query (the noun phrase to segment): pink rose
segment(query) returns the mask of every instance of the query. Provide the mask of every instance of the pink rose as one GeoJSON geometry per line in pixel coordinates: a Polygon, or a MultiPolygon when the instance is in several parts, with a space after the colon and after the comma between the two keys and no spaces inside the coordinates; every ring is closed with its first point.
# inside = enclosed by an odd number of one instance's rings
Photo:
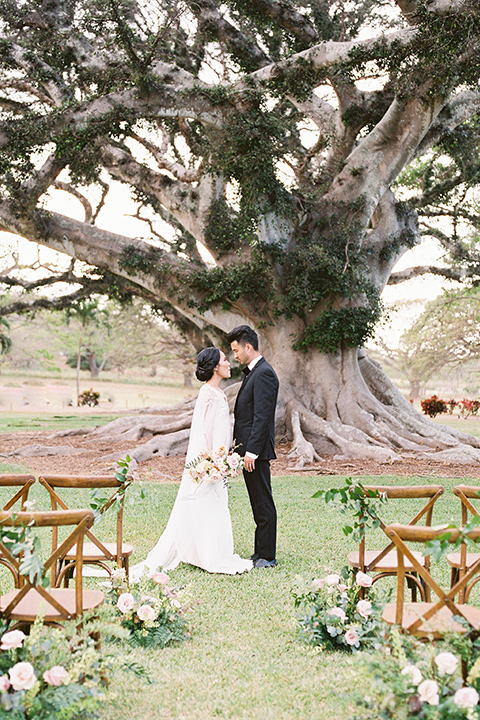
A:
{"type": "Polygon", "coordinates": [[[348,645],[352,646],[359,642],[359,638],[357,632],[353,629],[349,629],[345,634],[345,641],[348,645]]]}
{"type": "Polygon", "coordinates": [[[416,665],[408,664],[402,669],[401,674],[407,678],[407,681],[416,686],[418,686],[422,681],[422,675],[420,669],[416,665]]]}
{"type": "Polygon", "coordinates": [[[317,578],[312,581],[311,587],[311,591],[316,592],[322,588],[325,580],[317,578]]]}
{"type": "Polygon", "coordinates": [[[0,647],[1,650],[8,650],[17,648],[21,647],[22,644],[26,636],[22,631],[18,630],[14,630],[4,634],[1,638],[1,642],[0,647]]]}
{"type": "Polygon", "coordinates": [[[479,696],[476,690],[472,687],[463,687],[456,691],[453,699],[455,704],[459,707],[466,709],[469,709],[474,707],[478,704],[479,700],[479,696]]]}
{"type": "Polygon", "coordinates": [[[150,605],[145,604],[140,606],[137,611],[137,615],[140,620],[145,621],[151,621],[155,620],[156,614],[154,608],[150,605]]]}
{"type": "Polygon", "coordinates": [[[358,571],[356,575],[356,583],[362,587],[368,588],[371,587],[373,581],[371,577],[361,571],[358,571]]]}
{"type": "Polygon", "coordinates": [[[367,618],[372,612],[372,606],[370,602],[366,600],[359,600],[356,606],[356,609],[360,616],[364,617],[362,618],[367,618]]]}
{"type": "Polygon", "coordinates": [[[450,675],[454,673],[457,667],[458,663],[458,659],[453,653],[449,652],[442,652],[435,657],[434,661],[437,666],[440,675],[450,675]]]}
{"type": "Polygon", "coordinates": [[[227,463],[229,467],[233,470],[237,469],[239,465],[239,455],[235,453],[233,453],[227,457],[227,463]]]}
{"type": "Polygon", "coordinates": [[[339,583],[337,588],[341,593],[347,590],[347,585],[343,583],[339,583]]]}
{"type": "Polygon", "coordinates": [[[15,691],[28,690],[33,687],[37,679],[35,675],[33,666],[28,662],[19,662],[9,670],[9,677],[11,685],[15,691]]]}
{"type": "Polygon", "coordinates": [[[68,675],[67,670],[63,666],[57,665],[51,668],[43,673],[43,678],[48,685],[55,686],[61,686],[68,675]]]}
{"type": "Polygon", "coordinates": [[[151,576],[152,580],[157,584],[164,586],[169,582],[170,578],[166,573],[159,571],[155,571],[151,576]]]}
{"type": "Polygon", "coordinates": [[[4,693],[7,692],[10,687],[10,682],[6,674],[2,676],[0,676],[0,693],[4,693]]]}
{"type": "Polygon", "coordinates": [[[135,601],[133,595],[130,593],[122,593],[119,597],[117,602],[117,606],[121,613],[127,613],[133,609],[135,601]]]}
{"type": "Polygon", "coordinates": [[[328,609],[328,614],[341,619],[341,620],[345,620],[346,618],[346,614],[344,610],[339,607],[335,607],[329,610],[328,609]]]}
{"type": "Polygon", "coordinates": [[[325,583],[330,586],[335,586],[336,584],[337,586],[340,581],[340,576],[337,574],[330,574],[325,577],[325,583]]]}
{"type": "Polygon", "coordinates": [[[439,695],[438,691],[439,689],[436,681],[432,680],[425,680],[418,685],[418,694],[421,701],[435,706],[439,704],[439,695]]]}

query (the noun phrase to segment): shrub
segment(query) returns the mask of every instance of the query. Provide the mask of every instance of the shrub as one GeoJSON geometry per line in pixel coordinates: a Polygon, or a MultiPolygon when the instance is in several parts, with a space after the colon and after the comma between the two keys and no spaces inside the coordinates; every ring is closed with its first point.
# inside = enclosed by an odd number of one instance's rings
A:
{"type": "Polygon", "coordinates": [[[447,403],[442,399],[438,398],[435,394],[428,398],[421,401],[421,405],[423,413],[433,418],[439,414],[446,413],[448,408],[447,407],[447,403]]]}
{"type": "Polygon", "coordinates": [[[92,407],[98,405],[100,396],[100,393],[95,391],[91,387],[91,389],[85,391],[79,395],[79,405],[87,405],[92,407]]]}
{"type": "Polygon", "coordinates": [[[460,408],[460,412],[461,416],[465,418],[471,415],[477,415],[480,408],[480,400],[470,400],[465,398],[458,402],[460,408]]]}

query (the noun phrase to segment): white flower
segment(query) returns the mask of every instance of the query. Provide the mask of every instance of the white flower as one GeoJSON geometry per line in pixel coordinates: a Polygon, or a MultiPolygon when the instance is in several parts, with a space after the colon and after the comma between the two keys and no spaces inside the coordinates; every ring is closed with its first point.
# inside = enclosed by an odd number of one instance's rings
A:
{"type": "Polygon", "coordinates": [[[132,610],[134,606],[135,601],[133,595],[130,593],[122,593],[119,597],[117,603],[118,608],[122,613],[126,613],[132,610]]]}
{"type": "Polygon", "coordinates": [[[325,583],[330,586],[334,586],[339,584],[340,580],[340,576],[337,574],[330,574],[325,577],[325,583]]]}
{"type": "Polygon", "coordinates": [[[126,572],[124,568],[115,568],[117,569],[113,570],[111,576],[112,580],[120,581],[126,578],[126,572]]]}
{"type": "Polygon", "coordinates": [[[170,578],[166,573],[159,571],[154,571],[151,576],[151,579],[157,584],[164,586],[169,582],[170,578]]]}
{"type": "Polygon", "coordinates": [[[457,667],[458,663],[458,659],[453,653],[449,652],[442,652],[434,658],[434,661],[437,666],[439,674],[442,676],[447,674],[450,675],[454,673],[457,667]]]}
{"type": "Polygon", "coordinates": [[[360,615],[364,618],[367,618],[372,612],[372,607],[371,602],[370,602],[366,600],[361,600],[357,602],[356,609],[359,614],[360,615]]]}
{"type": "Polygon", "coordinates": [[[472,687],[463,687],[456,691],[453,699],[455,704],[459,707],[466,709],[469,709],[474,707],[478,704],[479,700],[479,696],[476,690],[472,687]]]}
{"type": "Polygon", "coordinates": [[[373,581],[371,577],[361,571],[358,571],[356,575],[356,581],[359,586],[367,588],[372,586],[373,581]]]}
{"type": "Polygon", "coordinates": [[[151,605],[145,604],[139,607],[137,611],[137,615],[140,620],[145,621],[151,621],[155,620],[156,614],[154,609],[151,605]]]}
{"type": "Polygon", "coordinates": [[[0,693],[4,693],[7,692],[10,686],[10,682],[7,676],[8,675],[3,675],[1,676],[0,677],[0,693]]]}
{"type": "Polygon", "coordinates": [[[359,637],[355,629],[351,628],[345,633],[345,642],[349,645],[353,646],[354,645],[359,641],[359,637]]]}
{"type": "Polygon", "coordinates": [[[328,614],[341,619],[341,620],[345,620],[346,618],[346,614],[344,610],[339,607],[335,607],[328,610],[328,614]]]}
{"type": "Polygon", "coordinates": [[[408,681],[412,684],[416,686],[420,684],[422,680],[422,676],[421,672],[418,667],[412,664],[408,664],[402,669],[401,674],[407,677],[408,681]]]}
{"type": "Polygon", "coordinates": [[[21,647],[26,636],[22,631],[18,630],[14,630],[4,634],[1,638],[0,641],[1,642],[0,647],[1,650],[6,650],[13,649],[21,647]]]}
{"type": "Polygon", "coordinates": [[[325,580],[317,578],[312,581],[311,587],[311,591],[315,592],[319,590],[323,587],[324,581],[325,580]]]}
{"type": "Polygon", "coordinates": [[[439,700],[438,685],[435,680],[425,680],[418,685],[418,693],[419,697],[422,702],[426,702],[431,705],[439,705],[439,700]]]}
{"type": "Polygon", "coordinates": [[[338,585],[338,589],[341,593],[347,590],[347,585],[343,583],[339,583],[338,585]]]}
{"type": "Polygon", "coordinates": [[[43,677],[46,683],[52,686],[61,686],[68,675],[67,670],[62,666],[57,665],[48,670],[43,673],[43,677]]]}
{"type": "Polygon", "coordinates": [[[19,662],[9,670],[9,678],[12,686],[15,691],[28,690],[33,687],[37,679],[35,675],[33,666],[28,662],[19,662]]]}

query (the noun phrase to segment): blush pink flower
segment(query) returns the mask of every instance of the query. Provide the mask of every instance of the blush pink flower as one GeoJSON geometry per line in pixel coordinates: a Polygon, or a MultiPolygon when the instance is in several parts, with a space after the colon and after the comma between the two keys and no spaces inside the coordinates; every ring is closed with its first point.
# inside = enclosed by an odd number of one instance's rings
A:
{"type": "Polygon", "coordinates": [[[145,621],[151,621],[155,620],[156,614],[154,609],[151,605],[145,604],[139,607],[137,611],[137,615],[140,620],[145,621]]]}
{"type": "Polygon", "coordinates": [[[345,641],[348,645],[352,646],[356,644],[359,640],[359,638],[358,634],[355,629],[350,628],[345,634],[345,641]]]}
{"type": "Polygon", "coordinates": [[[341,620],[345,620],[346,618],[346,614],[344,610],[339,607],[335,607],[328,610],[328,614],[332,616],[340,618],[341,620]]]}
{"type": "Polygon", "coordinates": [[[133,595],[130,593],[122,593],[119,597],[117,602],[117,606],[121,613],[127,613],[133,609],[135,601],[133,595]]]}
{"type": "Polygon", "coordinates": [[[325,577],[325,583],[330,586],[334,586],[339,584],[340,580],[340,576],[337,574],[330,574],[325,577]]]}
{"type": "Polygon", "coordinates": [[[338,586],[338,591],[342,593],[343,592],[347,590],[347,585],[343,583],[339,583],[338,586]]]}
{"type": "Polygon", "coordinates": [[[170,578],[166,573],[160,571],[156,571],[152,573],[151,578],[155,583],[164,586],[169,582],[170,578]]]}
{"type": "Polygon", "coordinates": [[[479,696],[476,690],[472,687],[463,687],[456,691],[453,699],[454,703],[459,707],[466,709],[470,709],[474,707],[478,704],[479,700],[479,696]]]}
{"type": "Polygon", "coordinates": [[[0,693],[4,693],[7,692],[10,687],[10,682],[7,676],[8,675],[3,675],[1,676],[0,677],[0,693]]]}
{"type": "Polygon", "coordinates": [[[361,572],[363,571],[358,571],[356,575],[356,583],[362,587],[367,588],[371,587],[373,582],[372,578],[365,573],[361,572]]]}
{"type": "Polygon", "coordinates": [[[450,675],[454,673],[458,665],[458,659],[453,653],[449,652],[442,652],[435,657],[434,661],[437,666],[440,675],[450,675]]]}
{"type": "Polygon", "coordinates": [[[439,704],[439,690],[437,682],[434,680],[425,680],[418,685],[418,694],[421,701],[429,704],[435,706],[439,704]]]}
{"type": "Polygon", "coordinates": [[[408,664],[402,669],[401,674],[406,676],[409,682],[417,687],[422,681],[422,675],[420,669],[416,665],[408,664]]]}
{"type": "Polygon", "coordinates": [[[37,679],[32,665],[28,662],[19,662],[9,670],[9,677],[11,685],[15,691],[28,690],[33,687],[37,679]]]}
{"type": "Polygon", "coordinates": [[[26,636],[22,631],[18,630],[14,630],[4,634],[1,638],[0,641],[1,642],[0,647],[1,650],[6,650],[15,649],[21,647],[26,636]]]}
{"type": "Polygon", "coordinates": [[[311,587],[311,591],[315,592],[319,590],[323,587],[324,583],[324,579],[317,578],[312,581],[311,587]]]}
{"type": "Polygon", "coordinates": [[[371,615],[372,611],[372,607],[371,602],[365,600],[361,600],[357,602],[356,609],[360,616],[366,619],[371,615]]]}
{"type": "Polygon", "coordinates": [[[51,668],[43,673],[43,678],[48,685],[55,686],[61,686],[68,675],[67,670],[63,666],[57,665],[51,668]]]}

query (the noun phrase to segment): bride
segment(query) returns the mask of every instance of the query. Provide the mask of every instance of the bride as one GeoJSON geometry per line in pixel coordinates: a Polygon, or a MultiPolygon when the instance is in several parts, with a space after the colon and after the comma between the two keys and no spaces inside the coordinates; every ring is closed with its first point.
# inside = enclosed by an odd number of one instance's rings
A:
{"type": "MultiPolygon", "coordinates": [[[[144,561],[132,567],[130,574],[131,581],[136,582],[144,572],[151,573],[160,567],[166,570],[173,570],[181,561],[214,573],[235,574],[250,570],[253,561],[240,558],[239,554],[234,554],[233,539],[227,489],[222,483],[193,483],[185,466],[176,500],[166,527],[157,544],[148,554],[144,561]]],[[[216,348],[210,347],[201,351],[197,358],[196,377],[205,383],[200,390],[194,410],[186,459],[186,466],[204,450],[211,450],[222,446],[231,447],[231,429],[229,409],[226,395],[220,388],[221,379],[230,377],[230,365],[223,352],[216,348]]]]}

